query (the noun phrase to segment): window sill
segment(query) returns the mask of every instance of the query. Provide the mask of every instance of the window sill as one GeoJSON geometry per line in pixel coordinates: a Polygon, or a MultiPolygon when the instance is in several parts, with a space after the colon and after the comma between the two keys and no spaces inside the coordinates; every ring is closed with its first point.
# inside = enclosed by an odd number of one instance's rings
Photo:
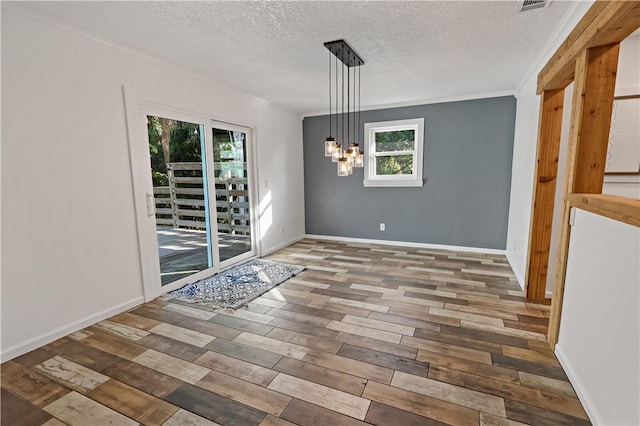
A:
{"type": "Polygon", "coordinates": [[[416,181],[418,180],[364,180],[362,184],[366,187],[423,187],[423,180],[416,181]]]}

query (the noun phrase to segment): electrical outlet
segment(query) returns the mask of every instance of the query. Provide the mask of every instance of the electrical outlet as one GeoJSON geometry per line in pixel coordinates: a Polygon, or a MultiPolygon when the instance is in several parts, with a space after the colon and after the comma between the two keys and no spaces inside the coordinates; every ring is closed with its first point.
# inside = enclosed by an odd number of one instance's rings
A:
{"type": "Polygon", "coordinates": [[[385,231],[386,229],[385,223],[380,223],[379,226],[380,231],[385,231]]]}

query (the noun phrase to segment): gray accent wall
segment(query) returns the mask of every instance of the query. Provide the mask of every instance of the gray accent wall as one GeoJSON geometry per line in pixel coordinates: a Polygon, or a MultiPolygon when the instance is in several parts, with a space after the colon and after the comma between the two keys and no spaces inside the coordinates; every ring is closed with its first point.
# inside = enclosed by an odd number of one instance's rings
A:
{"type": "Polygon", "coordinates": [[[363,187],[363,168],[354,169],[353,176],[337,177],[336,164],[324,155],[324,141],[329,131],[328,115],[303,118],[306,234],[310,234],[497,249],[505,249],[507,232],[516,105],[516,99],[512,96],[366,111],[361,112],[361,123],[417,118],[425,118],[424,138],[423,187],[363,187]],[[386,231],[379,231],[379,223],[385,223],[386,231]]]}

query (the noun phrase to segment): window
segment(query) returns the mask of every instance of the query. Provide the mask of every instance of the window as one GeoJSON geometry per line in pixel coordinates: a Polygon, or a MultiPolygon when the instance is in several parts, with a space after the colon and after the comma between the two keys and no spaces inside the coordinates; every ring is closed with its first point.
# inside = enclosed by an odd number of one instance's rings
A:
{"type": "Polygon", "coordinates": [[[366,150],[365,155],[365,173],[364,186],[374,187],[381,186],[422,186],[423,137],[424,129],[424,118],[412,119],[382,122],[365,123],[366,150]]]}

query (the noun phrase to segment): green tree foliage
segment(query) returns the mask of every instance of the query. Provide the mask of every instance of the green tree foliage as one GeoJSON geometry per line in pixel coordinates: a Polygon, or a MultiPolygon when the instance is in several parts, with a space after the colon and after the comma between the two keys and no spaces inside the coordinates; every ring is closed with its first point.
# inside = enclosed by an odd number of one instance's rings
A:
{"type": "MultiPolygon", "coordinates": [[[[200,130],[198,124],[189,123],[152,116],[147,116],[147,122],[150,158],[151,162],[153,183],[154,186],[168,186],[168,181],[166,163],[166,158],[171,162],[201,162],[201,153],[200,130]],[[163,131],[169,131],[168,153],[162,147],[163,131]]],[[[214,130],[213,138],[214,161],[221,162],[221,152],[233,149],[233,141],[229,131],[214,130]]]]}
{"type": "Polygon", "coordinates": [[[413,155],[398,155],[396,156],[380,156],[376,158],[376,171],[378,175],[408,175],[412,174],[413,160],[413,155]]]}
{"type": "Polygon", "coordinates": [[[172,120],[168,120],[160,117],[148,116],[147,126],[148,130],[149,148],[152,170],[153,186],[164,186],[168,185],[167,171],[165,158],[168,156],[170,162],[201,162],[199,125],[195,124],[172,120]],[[162,145],[162,137],[165,130],[169,130],[169,152],[166,153],[162,145]]]}
{"type": "Polygon", "coordinates": [[[375,134],[376,152],[403,151],[411,151],[414,149],[415,139],[415,130],[404,130],[402,131],[398,131],[378,132],[375,134]]]}
{"type": "Polygon", "coordinates": [[[214,149],[214,162],[220,162],[225,160],[222,157],[223,151],[227,151],[233,149],[233,142],[231,132],[225,130],[217,129],[213,129],[214,149]]]}
{"type": "MultiPolygon", "coordinates": [[[[413,151],[415,146],[415,130],[404,130],[400,131],[377,132],[375,135],[376,153],[381,153],[399,151],[413,151]]],[[[404,175],[412,173],[413,161],[413,154],[402,154],[400,155],[378,156],[376,159],[376,173],[379,175],[404,175]]]]}
{"type": "Polygon", "coordinates": [[[168,186],[167,171],[164,159],[161,141],[162,132],[161,119],[158,117],[147,116],[147,123],[149,148],[152,172],[153,186],[168,186]]]}

